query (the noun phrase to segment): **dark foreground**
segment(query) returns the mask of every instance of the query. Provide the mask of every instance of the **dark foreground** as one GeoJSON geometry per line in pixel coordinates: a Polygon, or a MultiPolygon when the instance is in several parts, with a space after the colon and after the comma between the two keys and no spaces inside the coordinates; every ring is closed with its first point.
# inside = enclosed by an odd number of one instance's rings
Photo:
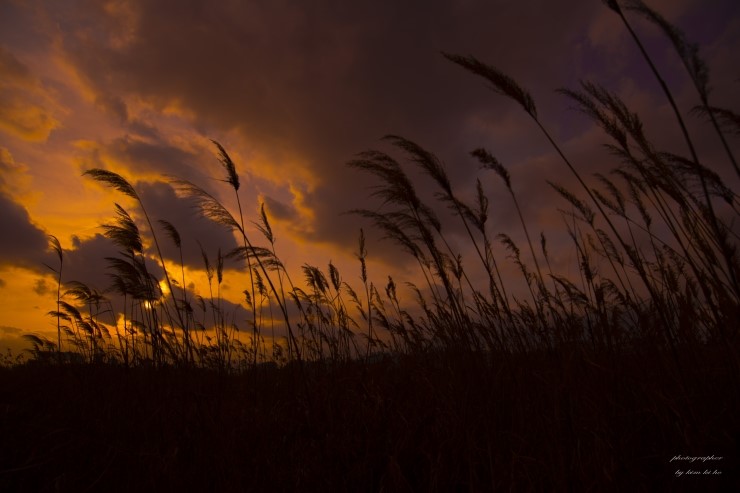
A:
{"type": "Polygon", "coordinates": [[[681,373],[673,355],[655,351],[617,356],[578,352],[495,358],[481,356],[437,355],[379,363],[263,369],[239,377],[192,370],[30,365],[0,370],[0,492],[160,491],[257,492],[288,491],[354,492],[553,491],[740,491],[740,391],[726,349],[703,348],[680,352],[681,373]]]}

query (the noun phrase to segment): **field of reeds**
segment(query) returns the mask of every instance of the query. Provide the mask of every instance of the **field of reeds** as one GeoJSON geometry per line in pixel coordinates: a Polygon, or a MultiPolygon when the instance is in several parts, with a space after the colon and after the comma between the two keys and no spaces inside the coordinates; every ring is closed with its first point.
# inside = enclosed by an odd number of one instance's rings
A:
{"type": "Polygon", "coordinates": [[[709,101],[708,69],[684,34],[640,2],[606,5],[622,20],[664,91],[682,138],[671,151],[654,148],[640,119],[618,95],[591,81],[560,92],[602,129],[615,164],[609,174],[586,175],[565,153],[538,114],[534,98],[512,78],[473,56],[442,54],[523,110],[523,122],[547,138],[576,187],[550,184],[560,197],[563,224],[578,263],[568,276],[553,269],[545,233],[535,236],[512,184],[517,178],[486,148],[470,150],[482,173],[500,178],[499,188],[489,189],[479,177],[473,198],[458,192],[435,154],[402,136],[387,136],[390,151],[363,151],[348,166],[375,179],[374,197],[384,206],[352,210],[418,266],[420,285],[392,279],[378,285],[368,271],[364,231],[360,230],[357,252],[361,283],[351,286],[331,262],[326,270],[306,262],[299,281],[281,261],[267,212],[246,218],[240,202],[238,168],[222,145],[213,142],[236,207],[231,209],[194,182],[172,179],[177,192],[193,201],[201,215],[234,232],[240,247],[211,257],[203,250],[209,297],[192,294],[181,254],[178,268],[161,253],[166,241],[181,252],[184,241],[175,226],[146,207],[134,185],[110,170],[89,169],[85,176],[126,196],[135,209],[114,205],[114,216],[101,230],[120,252],[107,260],[112,286],[96,287],[64,277],[65,253],[56,237],[50,240],[57,257],[58,302],[49,313],[58,327],[56,340],[28,334],[30,361],[0,368],[0,491],[729,491],[740,486],[740,266],[737,224],[740,202],[735,190],[740,173],[732,148],[740,129],[740,116],[709,101]],[[670,39],[699,97],[690,118],[703,118],[714,130],[723,154],[717,163],[703,161],[668,85],[654,66],[629,20],[642,15],[670,39]],[[225,262],[240,262],[248,331],[238,330],[221,294],[225,262]],[[489,196],[511,200],[518,217],[524,245],[489,221],[489,196]],[[419,170],[436,186],[435,203],[426,200],[408,171],[419,170]],[[456,250],[445,225],[458,220],[472,256],[456,250]],[[503,275],[505,263],[516,265],[519,280],[503,275]],[[399,302],[402,289],[414,294],[413,304],[399,302]]]}

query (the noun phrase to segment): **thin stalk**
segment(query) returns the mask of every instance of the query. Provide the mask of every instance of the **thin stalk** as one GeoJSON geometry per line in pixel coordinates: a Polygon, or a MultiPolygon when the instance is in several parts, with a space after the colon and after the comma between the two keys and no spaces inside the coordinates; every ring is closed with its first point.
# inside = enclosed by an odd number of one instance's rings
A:
{"type": "Polygon", "coordinates": [[[719,247],[725,261],[735,295],[740,297],[740,286],[738,282],[736,270],[732,260],[730,247],[723,241],[723,237],[709,192],[706,180],[701,169],[698,169],[699,161],[694,145],[675,101],[670,90],[657,69],[641,41],[624,15],[621,8],[613,9],[620,18],[638,47],[646,62],[649,66],[669,102],[690,152],[693,162],[697,167],[697,174],[700,180],[708,212],[709,221],[719,247]]]}

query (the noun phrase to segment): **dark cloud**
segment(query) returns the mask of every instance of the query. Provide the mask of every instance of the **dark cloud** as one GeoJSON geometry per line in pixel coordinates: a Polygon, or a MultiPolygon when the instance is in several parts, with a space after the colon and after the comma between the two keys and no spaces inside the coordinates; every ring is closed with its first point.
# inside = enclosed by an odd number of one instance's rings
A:
{"type": "MultiPolygon", "coordinates": [[[[439,51],[474,55],[510,74],[534,96],[541,120],[587,179],[618,164],[608,159],[586,118],[568,108],[574,104],[552,91],[559,87],[576,87],[580,79],[594,80],[621,94],[633,110],[641,112],[648,133],[659,146],[674,144],[678,131],[658,87],[618,18],[599,2],[582,0],[513,2],[499,1],[429,2],[422,7],[409,2],[276,2],[264,0],[245,3],[194,0],[177,2],[78,3],[48,3],[45,8],[69,63],[98,96],[98,103],[119,120],[132,119],[125,101],[143,101],[157,110],[178,109],[200,134],[225,136],[224,145],[237,147],[246,158],[236,163],[239,169],[301,187],[301,168],[307,168],[313,180],[301,203],[312,210],[315,224],[293,230],[310,240],[355,248],[358,229],[364,225],[376,253],[399,266],[407,260],[395,249],[373,243],[377,238],[364,221],[343,212],[360,207],[379,208],[380,204],[368,199],[375,181],[344,164],[359,152],[368,148],[390,149],[377,139],[388,132],[404,135],[437,154],[444,161],[454,186],[468,201],[473,195],[476,176],[481,176],[491,201],[491,227],[521,240],[522,234],[512,202],[497,179],[480,172],[468,151],[484,145],[508,167],[526,219],[537,223],[532,229],[562,228],[556,209],[564,204],[544,180],[573,188],[577,183],[545,138],[515,103],[491,92],[484,82],[445,60],[439,51]]],[[[738,101],[737,83],[728,90],[728,82],[736,80],[737,20],[740,9],[737,2],[717,1],[711,7],[694,0],[675,2],[664,0],[650,3],[684,29],[690,39],[705,44],[719,105],[734,107],[738,101]]],[[[143,118],[127,122],[128,135],[104,144],[101,152],[127,165],[134,175],[170,174],[210,185],[210,174],[194,163],[212,162],[214,156],[171,143],[143,118]]],[[[637,21],[636,26],[667,76],[683,109],[687,111],[697,102],[676,56],[655,30],[637,21]]],[[[185,232],[184,237],[207,241],[213,236],[195,227],[164,188],[151,192],[152,208],[185,232]]],[[[261,194],[275,219],[298,222],[301,206],[272,190],[261,194]]],[[[432,200],[434,186],[410,164],[406,166],[423,196],[432,200]]],[[[446,231],[462,242],[464,229],[440,206],[446,231]]],[[[227,238],[215,236],[206,248],[211,252],[227,238]]],[[[198,250],[187,254],[187,263],[197,263],[198,250]]],[[[719,146],[708,145],[710,157],[719,146]]]]}
{"type": "Polygon", "coordinates": [[[0,128],[12,134],[30,141],[45,141],[53,129],[57,127],[59,122],[42,106],[31,103],[25,92],[20,90],[3,88],[0,98],[0,128]]]}
{"type": "Polygon", "coordinates": [[[0,44],[0,73],[4,74],[0,81],[0,128],[13,135],[32,141],[42,141],[46,139],[52,130],[58,126],[58,122],[47,107],[47,102],[40,94],[42,86],[28,67],[12,53],[0,44]]]}
{"type": "Polygon", "coordinates": [[[3,233],[0,237],[0,267],[20,266],[35,270],[43,268],[42,264],[46,259],[46,251],[48,246],[46,233],[32,222],[27,210],[4,194],[0,193],[0,229],[3,233]]]}
{"type": "MultiPolygon", "coordinates": [[[[119,248],[110,240],[99,233],[92,237],[83,239],[73,236],[73,248],[64,251],[63,282],[67,283],[72,281],[81,282],[101,292],[105,291],[112,283],[106,257],[120,257],[119,248]]],[[[152,264],[155,268],[157,264],[152,264]]]]}
{"type": "Polygon", "coordinates": [[[18,335],[23,333],[24,331],[21,329],[16,327],[8,326],[0,326],[0,335],[18,335]]]}
{"type": "Polygon", "coordinates": [[[48,284],[45,279],[39,278],[34,282],[33,290],[37,295],[42,296],[50,292],[50,288],[48,284]]]}
{"type": "Polygon", "coordinates": [[[113,116],[121,123],[127,123],[129,119],[128,110],[125,102],[119,97],[112,95],[107,95],[101,94],[96,99],[96,104],[106,112],[113,116]]]}
{"type": "MultiPolygon", "coordinates": [[[[195,113],[196,125],[224,130],[237,129],[250,143],[272,158],[272,164],[287,181],[296,156],[309,167],[320,184],[305,200],[317,213],[313,240],[349,244],[346,231],[356,229],[357,219],[340,214],[366,200],[367,180],[344,166],[356,153],[377,144],[377,138],[390,132],[403,134],[443,154],[452,164],[449,172],[462,181],[476,171],[463,156],[470,150],[464,123],[472,114],[487,122],[506,121],[516,108],[506,104],[497,104],[479,81],[472,80],[441,57],[440,50],[472,52],[536,83],[534,88],[550,94],[556,80],[568,79],[568,55],[550,56],[554,51],[572,45],[580,34],[577,28],[600,6],[573,1],[571,6],[538,1],[521,7],[512,2],[433,2],[421,8],[408,4],[357,2],[339,7],[324,1],[305,6],[271,2],[254,2],[239,5],[190,2],[167,4],[141,2],[131,7],[135,15],[124,17],[86,10],[82,19],[101,18],[91,35],[89,21],[76,26],[73,13],[55,14],[69,20],[63,38],[70,58],[100,92],[133,95],[163,105],[174,100],[195,113]],[[136,32],[130,43],[120,47],[109,42],[89,43],[89,36],[109,39],[108,33],[127,29],[136,32]],[[505,16],[508,22],[491,30],[491,20],[505,16]],[[526,28],[536,23],[536,37],[528,38],[526,28]],[[535,63],[530,56],[539,49],[535,63]],[[78,36],[83,27],[88,37],[78,36]]],[[[125,141],[128,153],[143,152],[132,164],[148,162],[150,148],[125,141]]]]}
{"type": "Polygon", "coordinates": [[[279,220],[286,221],[294,221],[297,217],[297,213],[295,209],[292,205],[284,203],[269,196],[265,196],[263,197],[266,213],[268,218],[273,217],[279,220]]]}
{"type": "Polygon", "coordinates": [[[202,179],[203,175],[194,169],[193,165],[197,162],[199,156],[168,143],[158,135],[153,139],[145,139],[130,135],[126,135],[104,144],[102,151],[104,156],[125,165],[135,178],[139,175],[147,176],[158,175],[162,178],[168,176],[189,179],[202,179]]]}
{"type": "MultiPolygon", "coordinates": [[[[153,221],[164,220],[172,224],[177,231],[181,239],[184,263],[191,268],[204,269],[200,247],[207,253],[215,258],[216,252],[220,249],[224,255],[238,246],[232,233],[224,226],[200,216],[192,201],[187,198],[178,197],[173,189],[169,184],[159,182],[155,183],[141,183],[137,185],[141,197],[153,221]]],[[[179,252],[164,230],[157,223],[155,227],[164,256],[176,263],[180,262],[179,252]]]]}
{"type": "Polygon", "coordinates": [[[17,327],[2,325],[4,326],[0,326],[0,354],[1,352],[0,358],[4,358],[8,355],[12,358],[4,362],[8,363],[14,362],[15,358],[23,354],[25,350],[29,348],[28,342],[23,339],[22,335],[27,332],[17,327]]]}
{"type": "Polygon", "coordinates": [[[0,70],[3,74],[3,85],[6,85],[10,83],[21,84],[27,84],[35,82],[35,79],[26,65],[24,64],[8,50],[4,47],[0,45],[0,70]]]}
{"type": "MultiPolygon", "coordinates": [[[[108,258],[124,258],[119,249],[112,241],[100,234],[83,239],[73,237],[73,248],[64,251],[63,283],[62,292],[76,283],[81,283],[103,295],[109,300],[114,311],[118,314],[123,308],[124,297],[112,289],[114,272],[108,258]]],[[[197,320],[204,320],[206,327],[211,328],[212,322],[210,298],[207,289],[201,286],[199,290],[191,282],[187,296],[193,306],[197,320]],[[206,309],[205,316],[196,301],[196,292],[205,298],[206,309]]],[[[246,313],[240,305],[221,298],[219,305],[227,322],[233,321],[241,330],[245,330],[245,321],[246,313]]],[[[163,280],[163,272],[155,253],[152,251],[147,259],[147,270],[157,279],[163,280]]],[[[52,288],[47,280],[40,279],[35,282],[34,291],[38,294],[49,293],[52,288]]],[[[178,299],[182,299],[182,291],[176,282],[173,286],[178,299]]],[[[216,250],[207,252],[213,265],[216,261],[216,250]]],[[[198,263],[195,267],[203,269],[202,260],[198,249],[198,263]]],[[[202,238],[207,247],[211,246],[210,239],[202,238]]],[[[231,281],[227,271],[224,280],[225,284],[231,281]]],[[[72,298],[67,298],[68,302],[73,302],[72,298]]],[[[152,196],[145,192],[148,198],[152,196]]],[[[57,288],[55,283],[53,289],[57,288]]]]}
{"type": "MultiPolygon", "coordinates": [[[[215,266],[218,249],[224,254],[234,249],[237,245],[232,234],[224,227],[197,215],[192,203],[188,199],[180,198],[169,184],[161,182],[134,182],[135,186],[154,225],[158,240],[165,258],[179,265],[180,259],[179,252],[158,222],[159,218],[167,220],[178,230],[182,243],[184,264],[191,269],[203,270],[204,266],[200,248],[210,257],[211,265],[215,266]]],[[[112,303],[114,310],[122,310],[123,298],[112,289],[114,271],[109,258],[126,258],[125,253],[111,240],[99,233],[87,238],[72,237],[72,247],[63,251],[63,272],[62,281],[66,288],[74,282],[79,282],[105,295],[112,303]]],[[[163,271],[149,230],[139,209],[133,206],[128,212],[137,220],[144,243],[147,247],[147,270],[157,279],[163,279],[163,271]]],[[[39,295],[48,293],[52,288],[48,280],[38,279],[32,289],[39,295]]],[[[237,305],[223,300],[222,305],[229,316],[237,312],[237,305]]],[[[45,260],[52,268],[58,268],[58,260],[47,253],[45,260]]],[[[110,219],[104,222],[115,223],[113,204],[111,204],[110,219]]],[[[195,286],[190,286],[188,298],[194,299],[195,286]]],[[[173,285],[178,297],[182,297],[179,286],[173,285]]],[[[234,262],[226,261],[226,268],[231,267],[234,262]]],[[[17,239],[11,244],[18,247],[17,239]]]]}
{"type": "MultiPolygon", "coordinates": [[[[98,10],[86,4],[84,13],[54,13],[67,21],[63,26],[64,45],[72,62],[101,94],[133,95],[162,106],[175,102],[193,112],[195,127],[220,132],[235,130],[269,159],[277,174],[286,180],[298,180],[292,168],[297,158],[308,167],[319,185],[304,197],[317,222],[303,233],[310,240],[353,246],[361,221],[343,212],[367,204],[370,180],[344,165],[359,151],[381,145],[376,139],[387,133],[400,133],[437,153],[446,162],[451,179],[461,190],[471,192],[478,166],[466,153],[483,144],[510,167],[529,218],[558,200],[543,179],[550,178],[572,187],[573,182],[544,138],[515,104],[490,92],[484,83],[443,59],[439,51],[471,53],[509,73],[534,95],[542,119],[555,136],[567,140],[586,130],[591,123],[567,113],[568,101],[552,92],[557,87],[575,85],[581,77],[595,77],[615,89],[629,87],[629,80],[657,95],[657,87],[631,44],[612,41],[627,40],[625,30],[600,2],[572,0],[565,2],[430,2],[422,8],[412,3],[353,2],[341,5],[325,1],[306,4],[260,1],[245,4],[200,2],[133,2],[125,12],[98,10]]],[[[175,163],[192,162],[192,156],[169,150],[166,156],[148,144],[124,139],[113,144],[112,149],[139,169],[157,166],[177,171],[175,163]]],[[[517,224],[507,194],[493,194],[491,199],[502,225],[517,224]]],[[[665,2],[654,5],[684,20],[692,20],[700,5],[677,7],[665,2]]],[[[278,218],[294,219],[289,209],[267,198],[269,210],[278,218]]],[[[659,58],[667,58],[667,46],[658,44],[656,33],[645,30],[650,46],[659,46],[659,58]]],[[[663,66],[679,84],[685,84],[673,62],[663,66]]],[[[724,16],[738,13],[724,1],[717,9],[724,16]]],[[[654,104],[632,98],[639,108],[653,110],[654,104]]],[[[430,183],[414,174],[421,188],[432,189],[430,183]]],[[[709,35],[703,24],[694,33],[701,38],[709,35]]],[[[457,224],[451,234],[462,233],[457,224]]]]}
{"type": "Polygon", "coordinates": [[[23,173],[22,167],[16,164],[11,153],[5,147],[0,147],[0,190],[6,193],[12,192],[18,185],[17,181],[23,173]]]}

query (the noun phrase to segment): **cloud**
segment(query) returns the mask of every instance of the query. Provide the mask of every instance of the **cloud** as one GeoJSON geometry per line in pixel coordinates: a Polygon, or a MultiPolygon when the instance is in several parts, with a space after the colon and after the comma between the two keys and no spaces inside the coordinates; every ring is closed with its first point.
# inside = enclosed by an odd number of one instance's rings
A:
{"type": "Polygon", "coordinates": [[[46,233],[32,222],[27,210],[22,205],[15,202],[4,194],[0,193],[0,231],[4,232],[0,237],[0,268],[7,266],[22,266],[36,271],[44,267],[40,264],[45,260],[48,243],[46,233]]]}
{"type": "Polygon", "coordinates": [[[29,182],[27,174],[28,167],[17,163],[8,149],[4,147],[0,147],[0,192],[7,194],[9,196],[16,196],[24,191],[28,188],[29,182]]]}
{"type": "Polygon", "coordinates": [[[106,148],[111,158],[125,164],[134,175],[145,175],[155,173],[162,175],[173,175],[182,173],[183,167],[189,167],[194,160],[193,155],[179,148],[158,142],[148,142],[142,139],[138,139],[127,135],[108,144],[106,148]]]}
{"type": "Polygon", "coordinates": [[[50,292],[50,288],[45,279],[40,278],[35,281],[34,285],[33,290],[37,295],[42,296],[50,292]]]}
{"type": "MultiPolygon", "coordinates": [[[[132,182],[139,181],[161,181],[170,178],[187,179],[198,182],[204,182],[206,175],[197,168],[197,164],[203,161],[207,151],[203,148],[198,146],[188,149],[171,143],[152,127],[147,127],[144,122],[134,122],[133,125],[142,129],[147,135],[126,134],[105,142],[85,141],[78,144],[84,154],[80,163],[83,170],[91,168],[104,168],[121,174],[132,182]]],[[[212,162],[216,162],[212,155],[208,155],[212,162]]]]}
{"type": "Polygon", "coordinates": [[[45,141],[53,130],[59,126],[59,122],[47,108],[39,103],[44,101],[44,94],[41,84],[32,74],[28,67],[0,44],[0,73],[4,74],[0,82],[0,128],[12,135],[34,142],[45,141]]]}
{"type": "MultiPolygon", "coordinates": [[[[173,103],[191,110],[195,127],[237,132],[234,147],[260,159],[239,162],[256,176],[291,182],[295,190],[303,188],[304,215],[299,229],[312,240],[347,245],[356,236],[346,234],[358,221],[341,213],[367,200],[366,180],[345,168],[345,162],[385,133],[396,132],[435,146],[444,155],[459,156],[470,149],[462,146],[459,124],[471,110],[498,118],[514,110],[503,104],[494,106],[499,114],[480,109],[481,102],[493,99],[482,87],[440,57],[441,49],[464,52],[483,51],[480,55],[522,75],[536,75],[523,54],[542,38],[549,41],[538,48],[537,86],[551,90],[542,73],[554,82],[567,68],[549,53],[562,48],[574,37],[575,28],[597,7],[574,9],[545,2],[527,8],[483,3],[432,3],[420,11],[412,6],[364,2],[332,9],[326,1],[302,7],[278,2],[215,5],[189,1],[166,7],[148,2],[130,2],[130,14],[123,17],[111,11],[85,11],[84,18],[97,18],[101,27],[88,32],[89,24],[71,23],[62,34],[67,58],[101,95],[118,94],[121,99],[140,98],[162,108],[173,103]],[[520,26],[545,17],[551,22],[540,25],[536,41],[522,37],[520,26]],[[497,8],[514,20],[496,29],[488,29],[489,20],[498,15],[497,8]],[[129,43],[113,43],[118,34],[108,36],[105,30],[129,32],[129,43]],[[406,22],[414,18],[413,30],[406,22]],[[89,43],[90,36],[101,42],[89,43]]],[[[131,163],[147,163],[150,148],[130,140],[121,143],[128,153],[143,152],[145,156],[131,163]]],[[[475,169],[455,166],[450,169],[456,177],[469,178],[475,169]]],[[[83,12],[70,11],[64,17],[73,20],[83,12]]]]}
{"type": "Polygon", "coordinates": [[[97,96],[96,101],[97,106],[107,113],[115,117],[120,123],[124,124],[128,122],[129,120],[128,108],[125,102],[122,98],[112,95],[101,94],[97,96]]]}
{"type": "MultiPolygon", "coordinates": [[[[74,238],[73,248],[64,251],[64,260],[63,283],[68,287],[72,281],[79,282],[103,294],[112,304],[113,309],[119,314],[123,307],[123,296],[111,288],[113,284],[112,276],[115,272],[108,259],[113,258],[124,258],[112,241],[99,234],[87,239],[74,238]]],[[[199,264],[193,267],[186,266],[186,281],[189,285],[187,296],[195,310],[196,320],[205,320],[206,327],[211,328],[212,320],[208,287],[202,281],[203,275],[195,269],[204,269],[200,251],[196,244],[197,260],[193,250],[190,254],[193,258],[193,264],[199,264]],[[196,300],[196,294],[204,296],[206,305],[206,318],[202,313],[196,300]]],[[[245,314],[244,309],[238,304],[222,298],[220,304],[227,322],[234,321],[243,331],[245,328],[244,318],[245,314]]],[[[163,280],[163,272],[154,252],[150,250],[147,260],[147,271],[157,279],[163,280]]],[[[203,237],[204,248],[214,266],[216,262],[216,249],[211,250],[213,239],[203,237]]],[[[234,276],[242,273],[226,270],[222,292],[228,289],[228,284],[234,280],[234,276]]],[[[50,292],[49,281],[37,280],[34,286],[34,291],[50,292]]],[[[178,299],[182,299],[182,293],[177,281],[180,277],[179,269],[173,273],[174,288],[178,299]]],[[[146,196],[151,197],[151,192],[145,192],[146,196]]],[[[179,265],[179,256],[175,262],[179,265]]],[[[165,247],[165,251],[173,249],[165,247]]],[[[231,266],[228,262],[227,268],[231,266]]]]}
{"type": "Polygon", "coordinates": [[[0,335],[6,336],[7,335],[19,335],[25,332],[21,329],[16,327],[8,326],[0,326],[0,335]]]}
{"type": "MultiPolygon", "coordinates": [[[[172,224],[178,232],[182,242],[183,260],[186,266],[195,269],[204,269],[200,247],[210,255],[214,255],[220,249],[224,255],[238,246],[233,234],[224,226],[199,216],[194,204],[190,199],[178,197],[173,188],[169,184],[158,182],[156,183],[141,183],[137,185],[143,202],[150,212],[153,221],[162,219],[172,224]]],[[[155,226],[156,230],[163,253],[167,258],[178,264],[180,260],[179,253],[162,228],[155,226]]]]}
{"type": "Polygon", "coordinates": [[[268,220],[274,218],[280,221],[284,221],[289,222],[293,221],[298,217],[298,213],[294,207],[281,201],[268,196],[263,196],[262,198],[264,202],[266,213],[268,216],[268,220]]]}
{"type": "MultiPolygon", "coordinates": [[[[14,326],[0,325],[0,354],[0,359],[3,359],[9,352],[11,357],[15,358],[23,354],[25,349],[29,348],[29,344],[22,337],[22,335],[27,332],[14,326]]],[[[16,361],[5,361],[9,363],[16,361]]]]}
{"type": "Polygon", "coordinates": [[[104,258],[109,257],[119,257],[118,248],[108,239],[98,232],[93,237],[82,239],[78,237],[73,237],[73,248],[64,251],[63,282],[77,281],[87,284],[91,287],[103,291],[111,285],[111,279],[109,274],[108,263],[104,258]]]}
{"type": "Polygon", "coordinates": [[[0,70],[3,74],[3,85],[25,85],[34,84],[36,81],[28,67],[24,64],[12,53],[0,44],[0,70]]]}
{"type": "Polygon", "coordinates": [[[45,108],[26,102],[18,91],[3,91],[3,96],[0,96],[0,128],[18,137],[34,142],[45,141],[53,130],[58,127],[59,123],[45,108]]]}
{"type": "MultiPolygon", "coordinates": [[[[83,138],[90,140],[84,165],[118,170],[140,186],[151,215],[171,221],[186,240],[186,264],[194,268],[201,264],[197,239],[210,254],[235,242],[224,228],[200,224],[163,181],[163,174],[189,179],[211,190],[235,211],[229,189],[213,183],[223,175],[207,138],[214,137],[227,147],[242,177],[241,197],[248,222],[256,219],[260,200],[265,202],[269,216],[288,238],[290,255],[303,254],[307,244],[322,244],[327,252],[354,251],[360,226],[365,228],[372,254],[401,269],[410,262],[397,248],[375,243],[379,233],[358,217],[344,213],[353,208],[387,209],[369,196],[377,182],[344,164],[360,151],[377,147],[398,156],[424,198],[433,201],[434,185],[396,151],[377,139],[388,133],[402,134],[438,155],[445,163],[451,180],[462,197],[471,200],[478,175],[489,193],[492,228],[521,239],[522,232],[510,199],[495,178],[482,173],[468,151],[484,145],[507,166],[531,230],[563,229],[556,211],[562,202],[544,180],[552,180],[571,188],[575,182],[545,138],[515,104],[491,91],[483,80],[444,60],[439,51],[474,55],[511,75],[534,96],[541,120],[591,184],[590,174],[619,164],[606,159],[590,121],[567,109],[573,104],[552,91],[559,86],[575,87],[580,79],[595,80],[624,95],[631,109],[642,113],[646,128],[658,145],[675,142],[677,131],[657,86],[617,17],[598,2],[572,0],[564,2],[430,2],[422,9],[410,3],[352,2],[339,6],[325,0],[306,4],[260,0],[252,2],[134,2],[39,2],[38,9],[23,12],[44,17],[54,59],[83,81],[77,91],[105,116],[112,130],[83,138]]],[[[737,2],[719,2],[714,15],[698,0],[660,1],[654,5],[669,18],[691,28],[687,34],[708,45],[718,104],[731,107],[738,102],[735,81],[736,26],[737,2]]],[[[671,49],[657,33],[637,24],[668,75],[682,109],[690,109],[696,99],[671,49]]],[[[31,75],[21,48],[0,53],[0,60],[15,81],[31,75]]],[[[444,227],[455,247],[465,248],[464,228],[438,203],[444,227]]],[[[43,117],[34,121],[31,107],[50,108],[35,100],[17,107],[29,112],[28,135],[44,136],[43,117]]],[[[47,110],[63,127],[47,136],[61,139],[70,122],[47,110]]],[[[19,28],[5,32],[14,48],[22,46],[19,28]]],[[[169,241],[163,241],[166,258],[178,259],[169,241]]]]}

